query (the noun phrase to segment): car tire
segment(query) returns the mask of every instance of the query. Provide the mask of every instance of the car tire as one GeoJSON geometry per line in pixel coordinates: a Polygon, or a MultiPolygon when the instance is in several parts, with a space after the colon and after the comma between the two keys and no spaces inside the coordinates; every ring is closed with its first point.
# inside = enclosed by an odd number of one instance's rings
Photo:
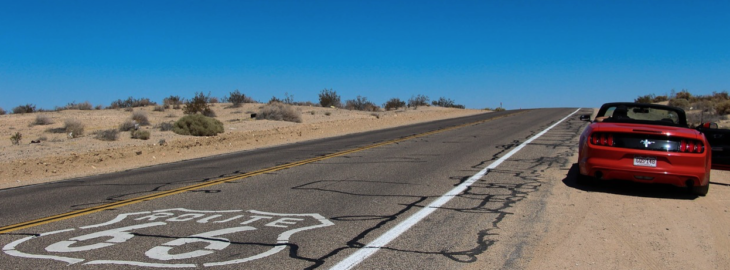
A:
{"type": "Polygon", "coordinates": [[[709,190],[709,183],[708,185],[702,186],[692,187],[692,193],[697,195],[700,196],[706,196],[709,190]]]}

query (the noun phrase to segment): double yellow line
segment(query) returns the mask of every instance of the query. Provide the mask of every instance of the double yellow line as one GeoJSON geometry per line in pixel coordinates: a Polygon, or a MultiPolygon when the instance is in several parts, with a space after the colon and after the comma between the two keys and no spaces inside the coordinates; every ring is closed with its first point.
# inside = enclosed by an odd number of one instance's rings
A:
{"type": "Polygon", "coordinates": [[[147,195],[115,202],[60,214],[6,226],[0,228],[0,234],[8,233],[18,230],[32,227],[94,213],[101,211],[120,207],[137,203],[169,196],[185,192],[239,180],[267,173],[274,172],[299,166],[362,151],[426,136],[474,125],[517,114],[522,112],[515,112],[500,116],[478,121],[409,136],[370,145],[312,158],[276,166],[251,172],[236,175],[198,184],[183,187],[167,191],[163,191],[147,195]]]}

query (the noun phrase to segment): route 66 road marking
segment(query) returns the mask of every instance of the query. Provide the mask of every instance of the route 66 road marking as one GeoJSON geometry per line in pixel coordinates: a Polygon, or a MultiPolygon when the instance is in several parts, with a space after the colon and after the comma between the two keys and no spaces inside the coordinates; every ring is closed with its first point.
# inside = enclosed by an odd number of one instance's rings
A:
{"type": "Polygon", "coordinates": [[[204,267],[237,264],[264,258],[280,252],[286,248],[291,236],[296,233],[334,225],[331,221],[318,214],[287,214],[266,212],[254,210],[237,210],[211,211],[178,208],[121,214],[106,222],[77,228],[53,231],[27,237],[11,242],[3,247],[3,252],[15,257],[61,261],[70,265],[75,264],[101,265],[106,264],[126,265],[146,267],[204,267]],[[277,238],[268,240],[262,245],[261,240],[253,241],[256,233],[277,238]],[[168,235],[172,232],[196,230],[183,236],[168,235]],[[114,254],[125,254],[125,258],[113,258],[114,254]],[[45,248],[31,248],[31,243],[45,248]],[[183,222],[194,226],[180,226],[183,222]]]}

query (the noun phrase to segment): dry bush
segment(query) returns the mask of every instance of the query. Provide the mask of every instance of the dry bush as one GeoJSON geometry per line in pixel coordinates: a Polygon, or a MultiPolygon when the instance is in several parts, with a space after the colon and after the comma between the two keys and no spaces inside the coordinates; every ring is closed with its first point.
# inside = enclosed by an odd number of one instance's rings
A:
{"type": "Polygon", "coordinates": [[[125,120],[121,125],[120,123],[119,130],[122,131],[128,131],[133,130],[137,128],[137,126],[136,122],[130,119],[127,120],[125,120]]]}
{"type": "Polygon", "coordinates": [[[220,133],[223,133],[224,131],[223,123],[213,118],[198,114],[190,114],[192,115],[187,115],[181,118],[174,124],[173,131],[177,134],[183,135],[202,136],[214,136],[220,133]]]}
{"type": "Polygon", "coordinates": [[[5,115],[7,113],[4,109],[0,108],[0,115],[5,115]]]}
{"type": "Polygon", "coordinates": [[[331,89],[324,89],[320,92],[319,97],[319,102],[322,107],[338,107],[336,108],[342,107],[340,96],[335,91],[331,89]]]}
{"type": "Polygon", "coordinates": [[[406,103],[398,98],[391,98],[391,99],[387,101],[384,105],[385,110],[389,111],[389,110],[401,108],[406,106],[406,103]]]}
{"type": "Polygon", "coordinates": [[[104,141],[116,141],[118,138],[119,131],[116,129],[107,129],[109,130],[104,130],[96,132],[95,137],[96,139],[104,141]]]}
{"type": "Polygon", "coordinates": [[[358,96],[356,97],[358,98],[351,100],[347,100],[346,103],[345,108],[350,110],[371,111],[375,111],[380,110],[378,106],[369,101],[368,101],[366,97],[358,96]]]}
{"type": "Polygon", "coordinates": [[[53,124],[53,122],[49,116],[45,115],[37,115],[35,121],[30,125],[48,125],[53,124]]]}
{"type": "Polygon", "coordinates": [[[172,95],[168,97],[163,99],[163,105],[166,107],[173,106],[174,109],[179,109],[181,105],[185,102],[180,96],[176,96],[172,95]]]}
{"type": "Polygon", "coordinates": [[[145,130],[132,130],[131,133],[131,138],[134,139],[148,140],[150,137],[150,132],[145,130]]]}
{"type": "Polygon", "coordinates": [[[678,107],[684,109],[685,109],[689,108],[690,104],[688,100],[683,98],[673,98],[675,99],[670,99],[668,104],[669,106],[678,107]]]}
{"type": "Polygon", "coordinates": [[[113,109],[124,108],[143,107],[152,105],[156,105],[156,103],[147,98],[136,99],[132,97],[129,97],[129,98],[125,100],[119,99],[116,101],[112,102],[109,108],[113,109]]]}
{"type": "Polygon", "coordinates": [[[13,113],[16,114],[32,113],[36,111],[36,106],[32,104],[28,104],[24,105],[18,106],[13,109],[13,113]]]}
{"type": "Polygon", "coordinates": [[[150,123],[147,116],[145,112],[139,111],[137,111],[132,114],[132,120],[133,120],[140,125],[145,126],[151,125],[150,124],[150,123]]]}
{"type": "Polygon", "coordinates": [[[73,138],[77,138],[83,136],[84,130],[84,124],[78,120],[74,119],[66,119],[64,125],[64,129],[67,134],[69,134],[69,136],[73,138]]]}
{"type": "Polygon", "coordinates": [[[169,131],[173,130],[174,126],[174,123],[172,122],[163,122],[158,125],[158,127],[160,130],[161,131],[169,131]]]}
{"type": "Polygon", "coordinates": [[[20,132],[16,132],[15,134],[10,137],[11,143],[14,145],[19,145],[22,139],[22,134],[20,132]]]}
{"type": "Polygon", "coordinates": [[[157,105],[153,110],[153,111],[160,112],[164,112],[165,110],[165,106],[163,106],[157,105]]]}
{"type": "Polygon", "coordinates": [[[408,107],[412,107],[415,109],[416,109],[420,106],[427,106],[428,104],[429,98],[426,96],[422,95],[418,94],[420,95],[412,96],[408,101],[408,107]]]}
{"type": "Polygon", "coordinates": [[[300,123],[302,122],[301,114],[302,113],[295,109],[291,106],[281,103],[274,103],[263,106],[261,110],[257,113],[256,118],[258,120],[267,119],[265,120],[286,121],[300,123]]]}
{"type": "Polygon", "coordinates": [[[718,115],[726,115],[730,114],[730,100],[727,100],[720,102],[715,105],[715,110],[718,115]]]}
{"type": "Polygon", "coordinates": [[[56,107],[55,109],[56,111],[67,110],[92,110],[93,106],[90,102],[86,101],[82,103],[78,103],[72,102],[63,107],[56,107]]]}
{"type": "Polygon", "coordinates": [[[210,92],[206,97],[202,92],[198,93],[196,92],[195,96],[190,100],[185,103],[183,110],[185,114],[192,114],[201,113],[206,116],[213,115],[214,117],[215,113],[210,109],[209,103],[210,99],[210,92]]]}
{"type": "Polygon", "coordinates": [[[497,107],[499,108],[495,108],[494,111],[497,112],[505,111],[506,109],[502,107],[497,107]]]}

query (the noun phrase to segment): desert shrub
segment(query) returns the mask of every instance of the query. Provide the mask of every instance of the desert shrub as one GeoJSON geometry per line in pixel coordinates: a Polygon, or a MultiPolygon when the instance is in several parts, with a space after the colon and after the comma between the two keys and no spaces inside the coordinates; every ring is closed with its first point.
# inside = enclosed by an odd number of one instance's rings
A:
{"type": "Polygon", "coordinates": [[[640,96],[633,101],[636,103],[638,103],[649,104],[653,102],[653,95],[646,95],[644,96],[640,96]]]}
{"type": "Polygon", "coordinates": [[[0,108],[0,115],[5,115],[7,113],[4,109],[0,108]]]}
{"type": "Polygon", "coordinates": [[[279,103],[283,103],[282,100],[281,100],[274,96],[272,96],[272,97],[268,102],[267,104],[279,103]]]}
{"type": "Polygon", "coordinates": [[[102,105],[99,105],[95,106],[96,111],[97,110],[99,110],[103,109],[103,106],[102,105]]]}
{"type": "Polygon", "coordinates": [[[45,115],[37,115],[35,121],[31,124],[34,125],[48,125],[53,124],[53,122],[49,116],[45,115]]]}
{"type": "Polygon", "coordinates": [[[721,101],[730,100],[730,97],[727,91],[723,91],[721,92],[713,92],[712,97],[713,100],[717,102],[721,101]]]}
{"type": "Polygon", "coordinates": [[[210,97],[209,103],[210,102],[212,104],[218,103],[220,102],[218,98],[216,97],[210,97]]]}
{"type": "Polygon", "coordinates": [[[143,107],[152,105],[156,105],[156,103],[147,98],[136,99],[132,97],[129,97],[129,98],[125,100],[119,99],[117,101],[113,101],[110,106],[109,108],[114,109],[124,108],[143,107]]]}
{"type": "Polygon", "coordinates": [[[217,117],[217,114],[211,109],[207,109],[209,110],[205,110],[201,113],[205,116],[210,117],[217,117]]]}
{"type": "Polygon", "coordinates": [[[357,95],[356,99],[351,100],[347,100],[346,103],[345,108],[350,110],[371,111],[375,111],[379,109],[379,107],[372,103],[373,102],[368,101],[366,97],[358,96],[357,95]]]}
{"type": "Polygon", "coordinates": [[[63,107],[56,107],[56,109],[54,109],[58,111],[63,110],[91,110],[93,109],[93,105],[87,101],[86,101],[82,103],[78,103],[72,102],[63,107]]]}
{"type": "Polygon", "coordinates": [[[131,138],[134,139],[148,140],[150,137],[150,132],[145,130],[132,130],[131,133],[131,138]]]}
{"type": "Polygon", "coordinates": [[[242,93],[240,93],[240,91],[236,89],[232,92],[229,93],[229,96],[223,98],[223,101],[226,102],[232,103],[233,108],[234,107],[240,107],[242,104],[247,103],[255,103],[255,101],[251,98],[242,93]]]}
{"type": "Polygon", "coordinates": [[[406,105],[406,103],[398,98],[392,98],[386,102],[383,107],[385,108],[385,110],[397,109],[401,107],[405,107],[406,105]]]}
{"type": "Polygon", "coordinates": [[[497,107],[499,108],[495,108],[494,111],[496,112],[505,111],[506,109],[502,107],[497,107]]]}
{"type": "Polygon", "coordinates": [[[177,134],[183,135],[202,136],[214,136],[218,134],[224,132],[223,123],[213,118],[198,114],[194,114],[190,115],[187,115],[181,118],[174,124],[173,131],[177,134]]]}
{"type": "Polygon", "coordinates": [[[14,145],[19,145],[22,139],[22,134],[20,132],[16,132],[15,134],[10,137],[11,143],[14,145]]]}
{"type": "Polygon", "coordinates": [[[437,100],[432,101],[432,105],[436,106],[445,107],[453,107],[455,104],[453,100],[443,97],[441,97],[437,100]]]}
{"type": "Polygon", "coordinates": [[[659,96],[654,96],[652,99],[652,103],[655,103],[667,101],[669,100],[667,96],[665,95],[661,95],[659,96]]]}
{"type": "Polygon", "coordinates": [[[119,131],[116,129],[107,129],[109,130],[104,130],[96,132],[95,137],[96,139],[104,141],[116,141],[118,138],[119,131]]]}
{"type": "Polygon", "coordinates": [[[684,109],[689,108],[690,104],[688,100],[687,99],[679,98],[672,98],[674,99],[670,99],[668,105],[671,106],[678,107],[684,109]]]}
{"type": "Polygon", "coordinates": [[[330,116],[331,114],[331,112],[325,112],[326,117],[327,116],[330,116]]]}
{"type": "Polygon", "coordinates": [[[36,106],[32,104],[28,104],[24,105],[18,106],[13,109],[13,113],[16,114],[32,113],[36,111],[36,106]]]}
{"type": "Polygon", "coordinates": [[[72,119],[66,119],[64,125],[64,129],[67,134],[69,134],[69,136],[73,138],[77,138],[81,136],[83,136],[84,130],[84,124],[78,120],[72,119]]]}
{"type": "Polygon", "coordinates": [[[161,131],[169,131],[173,130],[174,126],[175,125],[171,122],[162,122],[164,123],[160,123],[158,126],[161,131]]]}
{"type": "Polygon", "coordinates": [[[675,99],[683,99],[689,101],[693,100],[692,99],[692,96],[690,92],[689,94],[689,91],[685,89],[682,90],[674,95],[675,97],[675,99]]]}
{"type": "Polygon", "coordinates": [[[153,111],[160,112],[164,112],[165,110],[165,106],[157,105],[153,110],[153,111]]]}
{"type": "Polygon", "coordinates": [[[422,95],[418,94],[420,95],[412,96],[408,101],[408,107],[412,107],[416,110],[418,106],[424,106],[428,105],[429,98],[426,96],[422,95]]]}
{"type": "Polygon", "coordinates": [[[133,120],[140,125],[145,126],[151,125],[150,124],[150,123],[147,116],[145,112],[139,111],[137,111],[132,114],[132,120],[133,120]]]}
{"type": "Polygon", "coordinates": [[[719,115],[726,115],[730,114],[730,100],[727,100],[720,102],[715,105],[715,112],[719,115]]]}
{"type": "Polygon", "coordinates": [[[203,115],[214,114],[210,108],[209,103],[210,97],[205,95],[201,92],[198,93],[196,92],[195,96],[190,100],[185,103],[183,110],[185,114],[193,114],[202,113],[203,115]]]}
{"type": "Polygon", "coordinates": [[[165,139],[160,139],[158,142],[158,143],[160,146],[164,146],[168,144],[167,143],[165,139]]]}
{"type": "Polygon", "coordinates": [[[341,107],[341,100],[339,95],[337,95],[336,91],[335,91],[331,89],[324,89],[320,92],[319,97],[319,102],[322,107],[341,107]]]}
{"type": "Polygon", "coordinates": [[[128,131],[133,130],[137,128],[137,123],[133,120],[130,119],[126,120],[120,124],[119,129],[121,131],[128,131]]]}
{"type": "Polygon", "coordinates": [[[177,96],[172,95],[168,97],[163,99],[163,104],[165,108],[169,108],[171,105],[173,108],[174,109],[180,109],[182,104],[186,101],[179,96],[177,96]]]}
{"type": "Polygon", "coordinates": [[[286,121],[300,123],[302,122],[301,113],[292,107],[292,106],[281,103],[275,103],[271,104],[267,104],[257,113],[256,118],[258,120],[266,119],[267,120],[286,121]]]}

